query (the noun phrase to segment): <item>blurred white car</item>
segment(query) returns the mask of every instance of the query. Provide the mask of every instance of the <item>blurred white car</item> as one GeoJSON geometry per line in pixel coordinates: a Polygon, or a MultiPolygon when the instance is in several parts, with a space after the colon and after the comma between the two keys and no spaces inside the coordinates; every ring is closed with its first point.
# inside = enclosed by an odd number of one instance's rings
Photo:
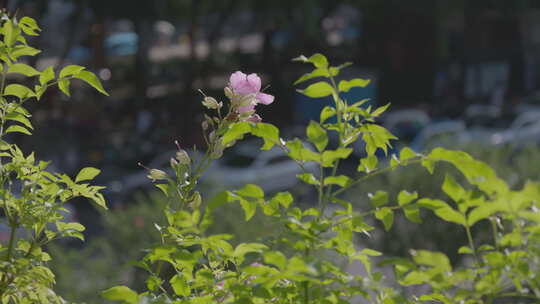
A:
{"type": "MultiPolygon", "coordinates": [[[[232,148],[225,150],[222,158],[215,160],[200,181],[205,186],[213,193],[227,189],[236,189],[250,183],[259,185],[264,191],[270,193],[290,189],[299,182],[295,175],[302,173],[304,169],[314,174],[318,171],[318,164],[311,162],[303,163],[303,169],[293,160],[288,157],[285,151],[278,147],[267,150],[260,150],[260,142],[247,141],[238,144],[232,148]]],[[[148,190],[153,188],[152,182],[148,179],[146,170],[141,168],[140,172],[128,175],[119,180],[112,181],[108,187],[108,195],[107,199],[113,203],[121,203],[127,200],[136,192],[140,190],[148,190]]],[[[176,151],[169,151],[158,156],[145,167],[163,170],[170,175],[174,174],[169,164],[170,157],[174,157],[176,151]]],[[[191,158],[197,161],[203,156],[200,152],[188,151],[191,158]]]]}
{"type": "MultiPolygon", "coordinates": [[[[210,181],[215,184],[229,188],[236,188],[251,183],[259,185],[266,192],[275,192],[289,189],[298,183],[297,174],[303,173],[303,169],[280,148],[275,146],[269,150],[259,150],[260,145],[248,142],[239,145],[233,149],[226,150],[222,159],[210,171],[205,181],[210,181]]],[[[315,162],[308,162],[303,164],[303,168],[310,173],[316,173],[318,166],[315,162]]]]}

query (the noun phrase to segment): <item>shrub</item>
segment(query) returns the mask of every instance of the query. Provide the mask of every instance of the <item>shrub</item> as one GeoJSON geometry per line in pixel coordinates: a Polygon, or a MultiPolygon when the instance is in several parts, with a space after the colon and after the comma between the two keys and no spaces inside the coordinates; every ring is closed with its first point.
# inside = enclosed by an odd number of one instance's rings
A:
{"type": "Polygon", "coordinates": [[[334,105],[323,108],[318,122],[311,121],[306,130],[307,137],[315,149],[306,146],[299,139],[287,140],[280,138],[278,128],[263,121],[255,112],[256,104],[271,104],[273,97],[261,92],[260,78],[254,74],[233,73],[225,92],[229,102],[223,103],[205,95],[203,105],[215,114],[207,115],[201,127],[208,146],[203,158],[195,163],[182,148],[171,161],[174,177],[156,169],[149,169],[149,176],[169,199],[163,210],[166,220],[156,226],[162,242],[151,249],[136,265],[148,272],[145,291],[137,292],[125,286],[116,286],[103,292],[104,298],[129,303],[147,302],[154,303],[348,303],[359,297],[373,303],[494,303],[497,299],[522,300],[537,300],[540,295],[538,272],[538,218],[537,207],[540,190],[538,183],[527,182],[518,190],[513,190],[487,165],[464,152],[437,148],[427,154],[419,154],[405,147],[386,164],[379,161],[375,152],[387,153],[395,136],[374,121],[389,107],[365,107],[366,100],[349,103],[340,96],[353,87],[367,85],[370,80],[358,79],[336,82],[335,78],[348,64],[330,66],[324,55],[316,54],[310,57],[301,56],[295,59],[313,65],[313,71],[302,76],[296,83],[323,78],[298,91],[311,98],[332,97],[334,105]],[[297,178],[316,189],[318,195],[316,203],[301,208],[290,193],[284,191],[268,198],[259,186],[250,183],[237,190],[223,192],[210,199],[203,198],[197,187],[197,182],[213,159],[219,158],[224,151],[247,134],[262,138],[264,143],[261,149],[270,149],[275,146],[285,151],[303,169],[305,162],[316,162],[319,167],[318,175],[306,171],[297,178]],[[356,248],[354,236],[368,237],[383,229],[392,230],[396,213],[402,213],[409,222],[418,223],[422,222],[421,212],[458,227],[465,236],[465,242],[457,250],[457,254],[470,257],[468,264],[452,264],[446,253],[421,248],[410,250],[410,258],[385,257],[382,252],[369,248],[356,248]],[[446,168],[441,187],[442,193],[430,198],[410,189],[393,194],[380,189],[365,189],[370,192],[368,205],[355,206],[343,195],[351,189],[363,185],[372,178],[411,165],[421,165],[430,174],[440,170],[446,168]],[[209,233],[216,208],[239,202],[247,222],[258,212],[264,216],[276,218],[282,227],[277,237],[259,242],[231,243],[231,234],[209,233]],[[352,153],[351,144],[360,139],[365,143],[367,156],[359,160],[357,176],[338,175],[340,164],[352,153]],[[344,266],[358,260],[364,265],[365,273],[361,275],[345,272],[344,266]],[[491,228],[491,237],[474,238],[473,230],[480,222],[491,228]],[[394,267],[394,277],[387,277],[373,265],[374,261],[394,267]],[[403,289],[423,284],[427,291],[409,296],[403,289]],[[339,144],[337,148],[328,148],[328,133],[338,134],[339,144]],[[382,227],[376,229],[373,220],[379,221],[382,227]]]}
{"type": "Polygon", "coordinates": [[[53,292],[54,276],[46,264],[52,257],[41,249],[47,244],[62,237],[72,237],[83,239],[84,226],[77,222],[63,222],[64,204],[75,197],[86,197],[102,208],[106,208],[104,199],[100,192],[103,187],[88,184],[100,171],[94,168],[83,168],[74,179],[65,174],[48,172],[48,162],[37,160],[34,153],[26,154],[15,144],[8,142],[14,134],[31,135],[33,128],[27,108],[28,102],[37,102],[49,87],[56,86],[69,97],[71,80],[78,79],[84,81],[102,93],[106,93],[95,75],[81,66],[71,65],[64,67],[57,76],[52,66],[40,72],[24,63],[24,58],[37,55],[40,51],[28,45],[25,36],[37,36],[40,30],[34,19],[27,17],[20,18],[10,17],[2,10],[0,21],[0,153],[0,213],[9,228],[9,236],[6,244],[0,244],[0,302],[5,303],[59,303],[63,300],[53,292]]]}

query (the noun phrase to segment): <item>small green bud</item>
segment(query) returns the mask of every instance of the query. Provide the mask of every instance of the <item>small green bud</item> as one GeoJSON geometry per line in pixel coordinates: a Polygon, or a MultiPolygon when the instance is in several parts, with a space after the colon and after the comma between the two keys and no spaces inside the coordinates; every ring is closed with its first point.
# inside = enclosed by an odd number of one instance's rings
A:
{"type": "Polygon", "coordinates": [[[234,95],[233,91],[228,87],[226,87],[225,86],[224,91],[225,96],[229,98],[229,99],[233,99],[234,95]]]}
{"type": "Polygon", "coordinates": [[[179,164],[177,160],[173,158],[170,159],[170,164],[172,168],[174,168],[179,164]]]}
{"type": "Polygon", "coordinates": [[[199,192],[195,192],[192,197],[190,204],[189,202],[189,207],[195,210],[196,209],[197,209],[200,207],[202,200],[201,196],[199,192]]]}
{"type": "Polygon", "coordinates": [[[148,178],[152,179],[153,181],[160,180],[165,180],[169,177],[168,176],[164,171],[157,169],[151,169],[149,172],[148,178]]]}
{"type": "Polygon", "coordinates": [[[206,120],[202,122],[202,128],[205,132],[209,127],[209,125],[208,120],[207,122],[206,120]]]}
{"type": "Polygon", "coordinates": [[[188,154],[185,150],[181,150],[176,153],[176,159],[178,160],[179,164],[184,165],[189,165],[191,162],[191,160],[188,154]]]}
{"type": "Polygon", "coordinates": [[[216,109],[221,108],[222,104],[223,103],[218,103],[218,102],[215,98],[211,97],[205,97],[202,102],[202,103],[206,108],[211,109],[216,109]]]}
{"type": "Polygon", "coordinates": [[[210,156],[212,159],[216,159],[220,158],[223,154],[223,151],[225,148],[221,142],[220,140],[219,142],[214,145],[214,148],[210,155],[210,156]]]}

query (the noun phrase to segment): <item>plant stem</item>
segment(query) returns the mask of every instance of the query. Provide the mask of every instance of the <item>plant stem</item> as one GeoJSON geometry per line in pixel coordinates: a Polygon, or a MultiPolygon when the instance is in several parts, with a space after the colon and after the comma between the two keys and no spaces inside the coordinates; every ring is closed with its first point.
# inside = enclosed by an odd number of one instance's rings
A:
{"type": "Polygon", "coordinates": [[[481,263],[478,257],[477,252],[472,236],[469,225],[464,225],[467,235],[467,240],[468,238],[469,245],[473,252],[474,259],[477,266],[481,266],[481,263]]]}
{"type": "Polygon", "coordinates": [[[10,238],[8,246],[7,256],[6,257],[6,261],[9,262],[12,256],[14,247],[14,242],[16,237],[15,235],[17,227],[17,225],[11,225],[10,238]]]}
{"type": "MultiPolygon", "coordinates": [[[[304,281],[303,283],[304,299],[304,304],[309,304],[310,301],[309,296],[309,283],[308,281],[304,281]]],[[[306,248],[304,254],[305,252],[305,258],[309,257],[310,251],[310,249],[308,248],[306,248]]]]}

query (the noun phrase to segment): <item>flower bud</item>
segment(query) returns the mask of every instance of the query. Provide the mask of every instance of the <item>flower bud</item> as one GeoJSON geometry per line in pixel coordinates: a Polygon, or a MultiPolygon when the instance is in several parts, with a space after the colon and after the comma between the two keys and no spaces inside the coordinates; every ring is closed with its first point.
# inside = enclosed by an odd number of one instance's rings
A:
{"type": "Polygon", "coordinates": [[[234,95],[234,94],[231,88],[227,87],[224,88],[224,93],[229,99],[233,99],[234,95]]]}
{"type": "Polygon", "coordinates": [[[179,164],[177,160],[173,158],[170,159],[170,164],[172,168],[174,168],[179,164]]]}
{"type": "Polygon", "coordinates": [[[160,180],[164,180],[168,178],[168,176],[164,171],[157,169],[150,169],[149,172],[148,178],[152,179],[153,181],[160,180]]]}
{"type": "Polygon", "coordinates": [[[196,209],[197,209],[200,207],[202,200],[201,196],[199,192],[195,192],[192,197],[191,200],[190,204],[189,202],[189,207],[195,210],[196,209]]]}
{"type": "Polygon", "coordinates": [[[223,154],[223,153],[224,147],[220,140],[214,147],[213,151],[211,152],[210,156],[212,159],[216,159],[220,158],[223,154]]]}
{"type": "Polygon", "coordinates": [[[189,165],[191,162],[191,160],[188,154],[185,150],[182,149],[176,153],[176,159],[178,160],[179,164],[184,165],[189,165]]]}
{"type": "Polygon", "coordinates": [[[206,108],[211,109],[217,109],[221,107],[220,103],[218,103],[216,99],[212,97],[205,97],[202,102],[202,103],[206,108]]]}
{"type": "Polygon", "coordinates": [[[205,131],[209,128],[209,124],[208,121],[204,120],[206,121],[203,121],[201,125],[202,125],[202,129],[205,131]]]}

